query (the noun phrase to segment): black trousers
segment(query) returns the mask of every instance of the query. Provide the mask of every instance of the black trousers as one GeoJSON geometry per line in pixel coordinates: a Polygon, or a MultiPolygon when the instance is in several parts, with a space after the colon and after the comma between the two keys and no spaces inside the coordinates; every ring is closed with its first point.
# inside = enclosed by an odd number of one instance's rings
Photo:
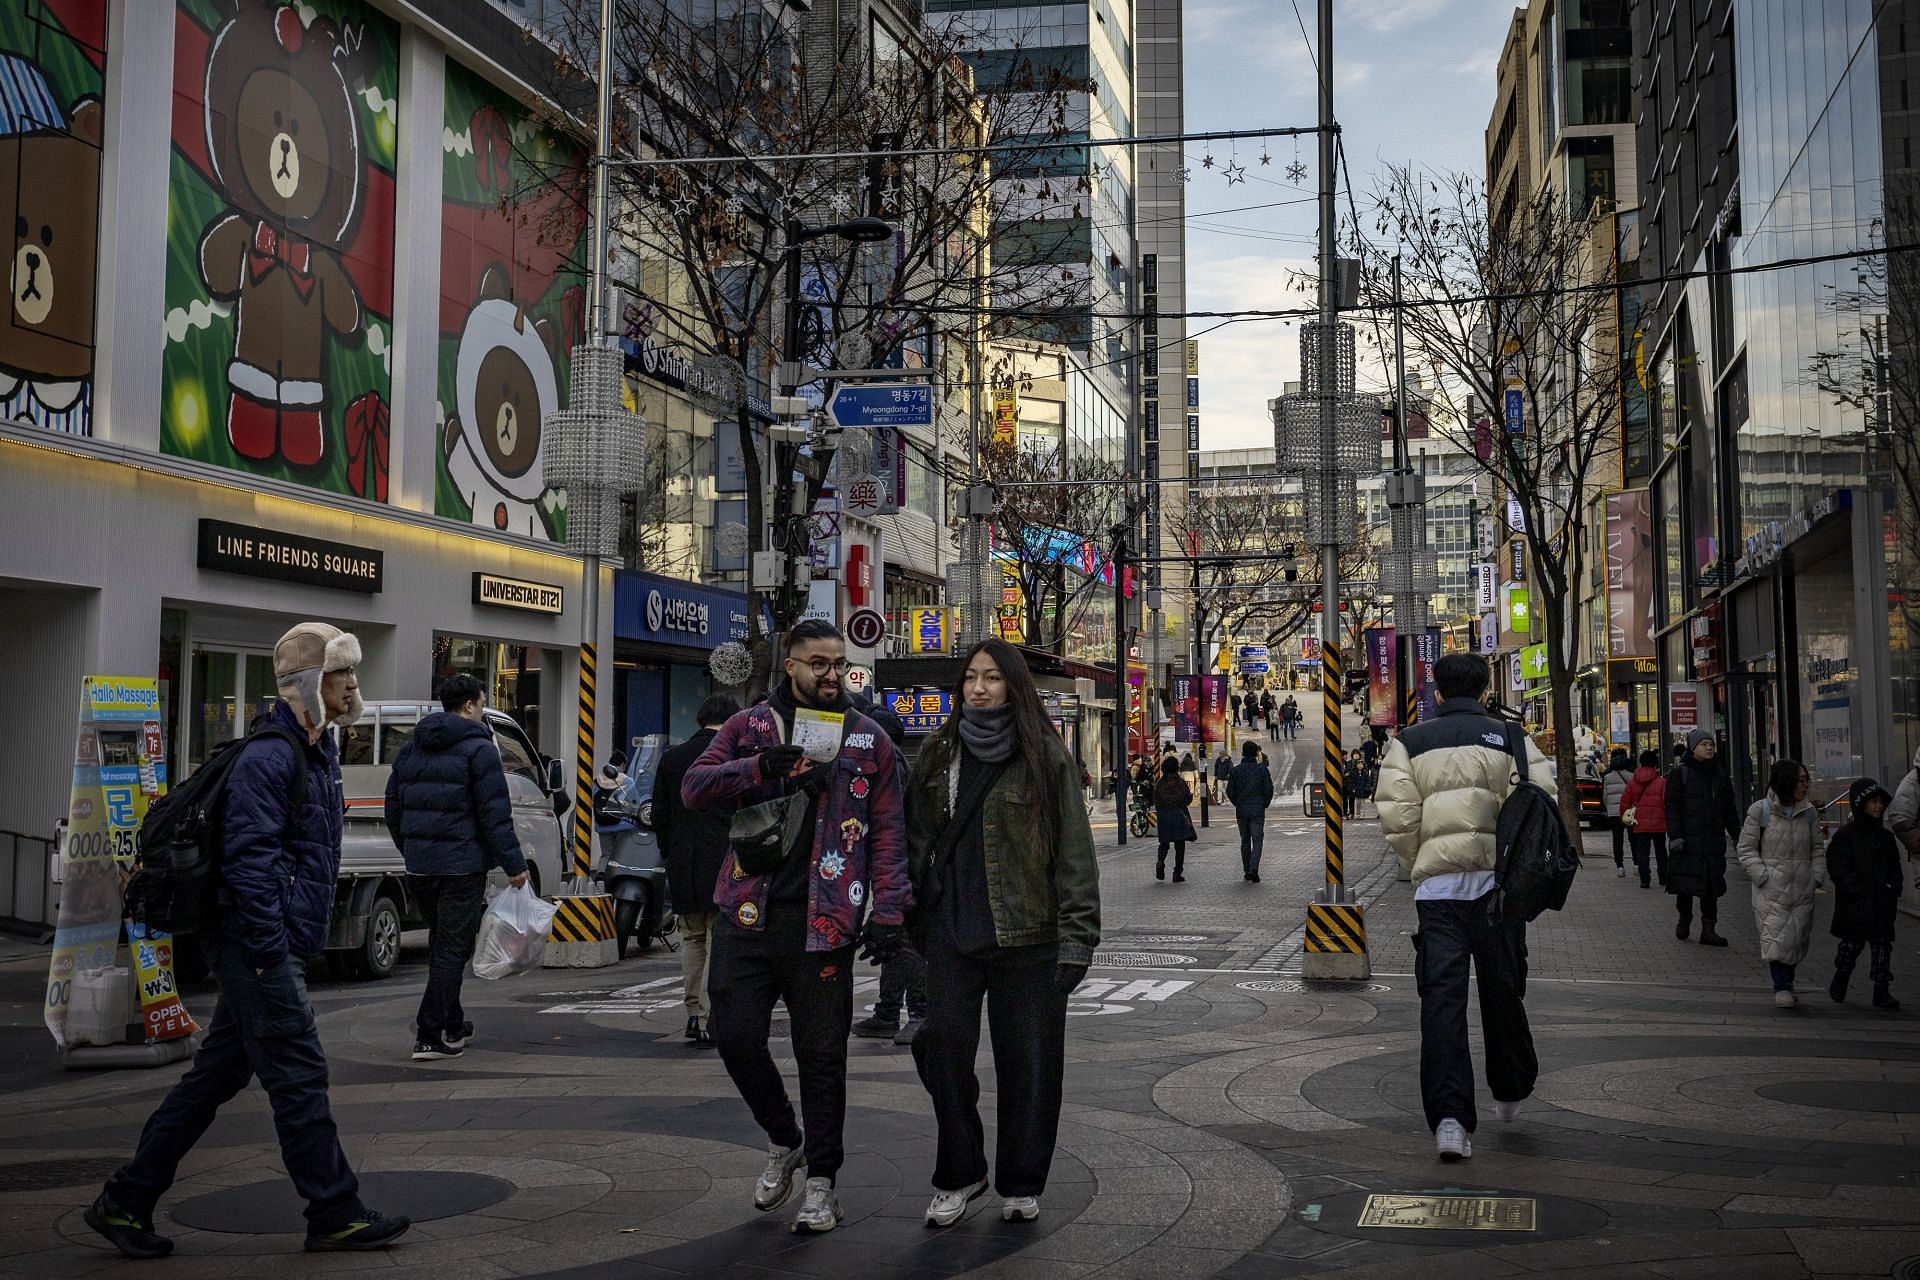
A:
{"type": "Polygon", "coordinates": [[[418,1037],[424,1042],[449,1033],[458,1038],[465,1020],[460,994],[467,965],[473,957],[478,929],[485,910],[486,874],[481,874],[409,876],[409,885],[429,929],[428,978],[416,1018],[418,1037]]]}
{"type": "Polygon", "coordinates": [[[1539,1068],[1524,1006],[1527,954],[1524,923],[1495,922],[1490,915],[1491,894],[1470,901],[1416,901],[1419,930],[1414,936],[1417,989],[1421,998],[1421,1086],[1425,1114],[1430,1130],[1447,1118],[1458,1120],[1469,1133],[1477,1129],[1473,1068],[1469,1049],[1467,1020],[1469,967],[1477,982],[1486,1055],[1486,1078],[1492,1096],[1499,1101],[1520,1101],[1532,1093],[1539,1068]]]}
{"type": "Polygon", "coordinates": [[[1634,832],[1630,838],[1633,858],[1642,884],[1652,883],[1649,862],[1651,856],[1657,870],[1658,883],[1665,887],[1667,875],[1667,836],[1665,832],[1645,833],[1634,832]]]}
{"type": "Polygon", "coordinates": [[[241,947],[206,937],[202,947],[220,993],[210,1024],[191,1066],[146,1122],[133,1158],[110,1178],[105,1189],[116,1205],[149,1221],[158,1201],[173,1184],[179,1163],[211,1127],[219,1108],[257,1076],[270,1101],[284,1166],[306,1206],[310,1234],[336,1231],[364,1214],[356,1177],[341,1146],[328,1098],[328,1068],[310,1007],[302,964],[288,959],[258,975],[241,947]]]}
{"type": "Polygon", "coordinates": [[[1621,822],[1619,818],[1615,817],[1611,821],[1614,860],[1617,868],[1624,867],[1628,833],[1627,827],[1621,822]]]}
{"type": "Polygon", "coordinates": [[[1175,875],[1183,875],[1186,843],[1184,840],[1172,841],[1161,839],[1158,846],[1157,863],[1163,867],[1168,856],[1169,845],[1173,848],[1175,856],[1175,875]]]}
{"type": "Polygon", "coordinates": [[[911,945],[903,945],[896,955],[882,966],[880,981],[872,1016],[883,1022],[897,1022],[904,1002],[909,1020],[925,1017],[928,1003],[926,961],[911,945]]]}
{"type": "Polygon", "coordinates": [[[1850,976],[1863,950],[1870,950],[1870,980],[1877,985],[1887,985],[1892,981],[1891,964],[1891,941],[1869,942],[1857,939],[1847,939],[1839,941],[1836,953],[1836,974],[1850,976]]]}
{"type": "MultiPolygon", "coordinates": [[[[1698,899],[1703,926],[1711,927],[1717,923],[1718,895],[1702,894],[1698,899]]],[[[1676,896],[1678,919],[1690,924],[1693,915],[1694,895],[1680,894],[1676,896]]]]}
{"type": "Polygon", "coordinates": [[[767,1046],[774,1003],[785,1003],[799,1076],[808,1176],[833,1179],[844,1161],[843,1137],[846,1091],[847,1042],[852,1022],[854,949],[849,947],[827,952],[805,952],[785,939],[744,930],[719,917],[713,931],[709,974],[710,1030],[731,1080],[771,1142],[790,1148],[800,1141],[801,1131],[783,1081],[767,1046]]]}
{"type": "Polygon", "coordinates": [[[984,1000],[992,1047],[997,1097],[995,1188],[1004,1197],[1037,1196],[1044,1193],[1055,1145],[1062,1099],[1067,998],[1055,986],[1057,947],[1051,944],[998,950],[983,958],[960,956],[945,928],[935,927],[928,946],[928,1020],[912,1044],[916,1066],[932,1100],[939,1128],[933,1184],[937,1190],[957,1191],[979,1182],[988,1173],[979,1103],[980,1086],[975,1068],[984,1000]]]}
{"type": "Polygon", "coordinates": [[[1235,814],[1240,836],[1240,843],[1243,862],[1243,874],[1251,875],[1258,873],[1264,846],[1264,813],[1256,815],[1235,814]]]}

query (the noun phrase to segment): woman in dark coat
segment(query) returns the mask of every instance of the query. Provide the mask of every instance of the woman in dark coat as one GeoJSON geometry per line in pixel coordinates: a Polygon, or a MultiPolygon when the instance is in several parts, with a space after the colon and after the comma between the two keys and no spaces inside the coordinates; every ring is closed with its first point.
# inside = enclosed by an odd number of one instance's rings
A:
{"type": "Polygon", "coordinates": [[[1153,794],[1159,839],[1156,878],[1165,880],[1168,849],[1171,843],[1175,853],[1174,882],[1183,882],[1186,841],[1198,839],[1188,811],[1193,799],[1193,792],[1174,760],[1168,759],[1163,766],[1160,780],[1156,783],[1153,794]]]}
{"type": "Polygon", "coordinates": [[[1691,930],[1694,898],[1699,898],[1702,922],[1701,945],[1726,946],[1728,941],[1717,933],[1717,901],[1726,891],[1726,856],[1742,825],[1729,778],[1717,762],[1717,741],[1709,729],[1694,729],[1686,741],[1687,755],[1668,772],[1664,802],[1668,840],[1668,892],[1676,896],[1678,914],[1676,938],[1687,941],[1691,930]]]}
{"type": "Polygon", "coordinates": [[[1836,971],[1828,992],[1836,1002],[1844,1001],[1850,977],[1863,949],[1870,948],[1874,1007],[1891,1010],[1901,1007],[1890,993],[1890,958],[1903,875],[1898,844],[1883,820],[1891,795],[1873,779],[1861,778],[1849,790],[1852,819],[1833,836],[1827,851],[1828,874],[1836,895],[1831,933],[1840,940],[1836,957],[1836,971]]]}

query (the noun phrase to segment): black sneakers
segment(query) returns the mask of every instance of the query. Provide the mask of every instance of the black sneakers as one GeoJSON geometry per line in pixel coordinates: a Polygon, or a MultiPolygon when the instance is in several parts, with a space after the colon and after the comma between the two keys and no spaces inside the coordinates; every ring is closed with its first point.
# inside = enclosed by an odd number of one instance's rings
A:
{"type": "Polygon", "coordinates": [[[308,1252],[367,1251],[385,1248],[410,1228],[410,1219],[404,1216],[386,1217],[370,1209],[363,1217],[352,1221],[334,1232],[307,1234],[305,1248],[308,1252]]]}
{"type": "Polygon", "coordinates": [[[473,1023],[469,1021],[463,1021],[457,1033],[443,1033],[441,1038],[443,1043],[450,1048],[463,1050],[473,1037],[474,1031],[473,1023]]]}
{"type": "Polygon", "coordinates": [[[83,1220],[125,1256],[131,1259],[153,1259],[171,1255],[174,1242],[155,1233],[150,1222],[136,1217],[114,1203],[103,1191],[83,1213],[83,1220]]]}
{"type": "Polygon", "coordinates": [[[455,1058],[463,1055],[463,1048],[442,1037],[417,1040],[411,1054],[412,1061],[424,1061],[455,1058]]]}

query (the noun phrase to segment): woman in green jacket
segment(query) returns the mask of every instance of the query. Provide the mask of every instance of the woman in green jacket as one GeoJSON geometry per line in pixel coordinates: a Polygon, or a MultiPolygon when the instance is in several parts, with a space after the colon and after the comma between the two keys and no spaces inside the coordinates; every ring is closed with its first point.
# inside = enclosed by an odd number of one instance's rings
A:
{"type": "Polygon", "coordinates": [[[1061,1107],[1067,998],[1084,977],[1099,938],[1098,877],[1087,814],[1079,800],[1077,770],[1047,719],[1026,662],[1010,644],[991,638],[969,651],[955,695],[955,715],[920,751],[908,796],[908,831],[919,946],[927,961],[928,1015],[912,1046],[919,1074],[934,1103],[939,1133],[928,1226],[951,1226],[989,1186],[975,1070],[983,1000],[988,1013],[998,1098],[997,1184],[1004,1221],[1035,1220],[1051,1164],[1061,1107]]]}

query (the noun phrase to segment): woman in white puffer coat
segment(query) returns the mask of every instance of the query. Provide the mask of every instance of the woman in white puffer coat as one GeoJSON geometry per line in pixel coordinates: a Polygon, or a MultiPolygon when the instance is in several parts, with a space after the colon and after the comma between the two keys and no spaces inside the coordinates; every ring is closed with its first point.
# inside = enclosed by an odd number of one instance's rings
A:
{"type": "Polygon", "coordinates": [[[1769,964],[1777,1007],[1789,1008],[1798,1004],[1793,988],[1795,968],[1809,952],[1816,890],[1826,884],[1827,872],[1824,848],[1818,834],[1818,809],[1806,800],[1811,777],[1795,760],[1780,760],[1770,771],[1768,794],[1749,808],[1735,848],[1738,859],[1752,883],[1752,900],[1761,943],[1761,958],[1769,964]]]}

